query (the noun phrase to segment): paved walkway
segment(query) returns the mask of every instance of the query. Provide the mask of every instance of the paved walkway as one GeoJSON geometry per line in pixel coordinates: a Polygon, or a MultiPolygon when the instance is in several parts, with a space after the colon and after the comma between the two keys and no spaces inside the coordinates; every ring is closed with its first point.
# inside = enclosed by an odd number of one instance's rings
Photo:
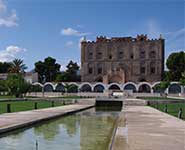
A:
{"type": "Polygon", "coordinates": [[[57,107],[37,110],[20,112],[14,113],[8,113],[0,115],[0,134],[4,132],[10,131],[15,129],[25,127],[29,125],[31,125],[35,123],[53,118],[70,113],[85,109],[94,106],[91,104],[92,105],[87,105],[75,104],[73,105],[69,105],[57,107]]]}
{"type": "Polygon", "coordinates": [[[126,108],[120,115],[120,117],[118,123],[118,127],[116,132],[115,139],[113,145],[113,150],[184,150],[185,148],[185,121],[179,119],[159,111],[150,107],[146,106],[126,106],[126,108]]]}

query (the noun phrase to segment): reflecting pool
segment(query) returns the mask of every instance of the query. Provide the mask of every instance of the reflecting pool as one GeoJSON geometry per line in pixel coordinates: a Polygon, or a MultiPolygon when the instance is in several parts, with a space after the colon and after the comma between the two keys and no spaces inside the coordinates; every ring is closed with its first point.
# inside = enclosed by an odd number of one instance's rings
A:
{"type": "Polygon", "coordinates": [[[107,111],[99,109],[92,108],[76,114],[68,116],[62,117],[62,118],[50,121],[44,123],[25,130],[19,131],[0,138],[0,150],[36,150],[36,141],[38,141],[38,150],[107,150],[112,135],[115,122],[120,111],[107,111]]]}

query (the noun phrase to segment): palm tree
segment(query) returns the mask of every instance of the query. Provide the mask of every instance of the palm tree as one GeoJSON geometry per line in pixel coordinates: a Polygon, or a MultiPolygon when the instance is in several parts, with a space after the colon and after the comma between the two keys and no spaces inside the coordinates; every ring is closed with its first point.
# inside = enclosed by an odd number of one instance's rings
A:
{"type": "Polygon", "coordinates": [[[19,59],[14,59],[11,64],[11,66],[9,70],[10,73],[23,73],[26,71],[24,70],[28,68],[27,67],[23,62],[23,60],[19,59]]]}

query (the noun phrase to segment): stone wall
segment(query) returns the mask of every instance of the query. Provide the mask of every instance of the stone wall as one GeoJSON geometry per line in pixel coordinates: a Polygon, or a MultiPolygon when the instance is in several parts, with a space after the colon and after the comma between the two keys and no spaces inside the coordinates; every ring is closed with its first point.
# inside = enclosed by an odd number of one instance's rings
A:
{"type": "Polygon", "coordinates": [[[129,37],[114,38],[108,39],[105,37],[97,37],[96,41],[86,42],[88,41],[82,41],[81,46],[81,65],[82,67],[81,72],[82,78],[82,82],[99,82],[110,83],[112,82],[123,83],[131,81],[136,83],[142,81],[153,82],[157,81],[161,81],[164,68],[164,39],[161,38],[157,39],[148,39],[146,35],[139,35],[135,38],[129,37]]]}

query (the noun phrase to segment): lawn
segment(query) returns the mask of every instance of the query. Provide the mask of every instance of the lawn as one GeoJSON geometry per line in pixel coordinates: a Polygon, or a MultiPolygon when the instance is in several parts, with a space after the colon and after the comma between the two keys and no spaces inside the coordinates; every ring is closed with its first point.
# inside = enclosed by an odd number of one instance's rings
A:
{"type": "Polygon", "coordinates": [[[0,100],[3,99],[10,99],[15,98],[15,96],[5,95],[0,95],[0,100]]]}
{"type": "Polygon", "coordinates": [[[182,114],[183,120],[185,120],[185,103],[174,103],[172,104],[154,104],[150,105],[150,106],[155,108],[159,110],[164,112],[165,105],[167,105],[167,113],[176,117],[178,117],[179,108],[183,108],[182,109],[183,116],[182,114]]]}
{"type": "Polygon", "coordinates": [[[178,99],[172,98],[162,97],[138,97],[139,99],[148,100],[180,100],[178,99]]]}
{"type": "MultiPolygon", "coordinates": [[[[37,103],[37,108],[39,109],[43,108],[47,108],[52,107],[52,102],[50,101],[17,101],[13,102],[0,102],[0,114],[8,112],[7,111],[7,104],[10,104],[11,106],[11,112],[16,112],[29,110],[33,110],[35,107],[35,103],[37,103]]],[[[60,102],[54,102],[54,106],[59,106],[64,105],[60,102]]]]}

